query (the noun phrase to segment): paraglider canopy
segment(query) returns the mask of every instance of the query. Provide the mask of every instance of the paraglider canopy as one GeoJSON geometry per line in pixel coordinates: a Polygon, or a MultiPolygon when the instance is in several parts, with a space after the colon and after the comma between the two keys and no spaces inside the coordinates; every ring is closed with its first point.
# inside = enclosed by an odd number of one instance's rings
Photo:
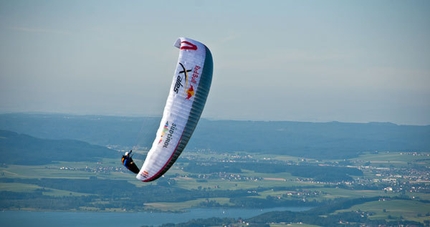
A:
{"type": "Polygon", "coordinates": [[[180,37],[176,41],[173,45],[179,49],[179,56],[175,71],[161,121],[151,148],[149,151],[142,167],[136,176],[136,178],[144,182],[152,181],[157,179],[161,176],[172,166],[186,146],[194,131],[200,118],[208,96],[212,80],[213,66],[212,56],[210,50],[203,44],[197,41],[187,38],[180,37]]]}

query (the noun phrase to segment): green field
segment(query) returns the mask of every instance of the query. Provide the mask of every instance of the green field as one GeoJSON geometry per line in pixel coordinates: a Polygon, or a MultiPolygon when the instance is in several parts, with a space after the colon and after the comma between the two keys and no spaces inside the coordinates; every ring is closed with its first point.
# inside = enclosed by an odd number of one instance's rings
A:
{"type": "Polygon", "coordinates": [[[416,201],[412,201],[400,200],[392,199],[394,200],[384,200],[357,205],[345,210],[340,210],[336,212],[355,211],[359,210],[362,211],[372,212],[375,214],[370,217],[372,219],[398,220],[402,218],[402,219],[411,220],[423,223],[426,220],[430,221],[430,206],[428,203],[424,203],[416,201]]]}
{"type": "MultiPolygon", "coordinates": [[[[348,161],[349,165],[362,168],[363,174],[360,178],[369,184],[375,186],[386,183],[385,179],[394,178],[393,191],[365,189],[356,189],[352,186],[347,184],[340,185],[313,181],[308,179],[303,179],[286,172],[274,173],[262,173],[244,169],[239,173],[221,175],[216,178],[203,180],[196,178],[194,174],[183,171],[188,162],[184,161],[175,164],[164,177],[164,179],[175,179],[175,187],[188,190],[260,190],[257,195],[251,195],[252,198],[264,199],[268,197],[277,197],[289,200],[325,201],[342,198],[383,197],[399,197],[418,198],[422,200],[430,201],[430,193],[408,190],[394,190],[397,185],[407,184],[412,187],[416,185],[430,187],[430,182],[420,178],[414,180],[413,175],[406,175],[406,169],[413,167],[423,171],[430,166],[430,159],[427,153],[417,155],[398,152],[380,152],[378,153],[368,153],[348,161]],[[294,190],[282,189],[286,187],[298,188],[294,190]]],[[[147,184],[136,180],[134,175],[125,170],[117,159],[104,159],[100,162],[62,162],[45,165],[24,166],[18,165],[0,166],[0,179],[39,179],[43,178],[62,179],[93,179],[124,180],[143,189],[150,185],[156,185],[158,181],[147,184]]],[[[429,220],[430,208],[429,204],[413,200],[389,199],[385,201],[369,202],[334,212],[359,211],[373,212],[371,219],[397,220],[401,218],[421,222],[429,220]]],[[[237,156],[249,155],[253,161],[266,161],[271,160],[315,164],[337,163],[346,160],[326,160],[302,159],[297,157],[273,155],[253,155],[242,152],[235,154],[211,154],[200,152],[185,152],[182,158],[197,160],[203,162],[229,160],[234,163],[237,156]]],[[[42,188],[34,184],[30,184],[4,181],[0,185],[0,191],[19,192],[29,192],[42,191],[44,195],[58,197],[81,196],[90,194],[52,188],[42,188]]],[[[145,204],[145,209],[178,212],[197,206],[208,199],[225,206],[231,205],[230,198],[226,197],[202,198],[179,202],[154,202],[145,204]]],[[[301,224],[274,224],[273,227],[290,226],[312,226],[301,224]]],[[[105,211],[116,211],[120,208],[110,208],[105,211]]],[[[86,210],[93,210],[93,207],[81,207],[86,210]]]]}

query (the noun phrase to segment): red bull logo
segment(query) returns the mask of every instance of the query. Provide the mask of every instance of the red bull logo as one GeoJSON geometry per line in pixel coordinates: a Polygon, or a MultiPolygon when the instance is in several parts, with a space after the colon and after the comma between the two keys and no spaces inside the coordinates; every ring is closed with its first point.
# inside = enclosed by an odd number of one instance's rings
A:
{"type": "Polygon", "coordinates": [[[187,91],[187,99],[189,99],[194,96],[195,92],[194,91],[194,87],[191,85],[189,89],[187,91]]]}

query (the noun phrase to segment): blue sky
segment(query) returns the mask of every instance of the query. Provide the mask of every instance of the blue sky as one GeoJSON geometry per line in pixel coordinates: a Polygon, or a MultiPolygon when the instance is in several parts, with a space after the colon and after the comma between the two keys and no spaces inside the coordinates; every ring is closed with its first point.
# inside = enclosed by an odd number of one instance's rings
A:
{"type": "Polygon", "coordinates": [[[161,116],[177,60],[178,50],[172,46],[177,37],[184,36],[204,42],[212,51],[214,59],[214,74],[212,87],[203,116],[210,119],[275,120],[322,122],[331,121],[354,122],[386,122],[425,125],[430,123],[430,1],[398,1],[394,0],[366,1],[223,1],[108,1],[104,0],[44,1],[0,0],[0,112],[40,112],[139,116],[161,116]]]}

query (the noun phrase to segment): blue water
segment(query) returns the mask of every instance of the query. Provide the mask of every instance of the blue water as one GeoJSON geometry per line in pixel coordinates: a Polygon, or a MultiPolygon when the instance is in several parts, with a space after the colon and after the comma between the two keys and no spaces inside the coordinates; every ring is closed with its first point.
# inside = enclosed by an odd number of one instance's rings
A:
{"type": "Polygon", "coordinates": [[[5,227],[29,227],[34,226],[55,227],[59,226],[66,227],[77,227],[75,226],[86,227],[101,226],[105,227],[122,226],[139,227],[143,225],[152,225],[156,226],[167,223],[179,223],[186,222],[193,219],[214,217],[249,218],[270,211],[301,211],[311,209],[304,207],[283,207],[285,208],[262,209],[223,209],[219,208],[203,209],[192,209],[184,213],[169,213],[147,212],[126,213],[108,212],[39,212],[17,211],[6,211],[0,212],[0,226],[5,227]]]}

